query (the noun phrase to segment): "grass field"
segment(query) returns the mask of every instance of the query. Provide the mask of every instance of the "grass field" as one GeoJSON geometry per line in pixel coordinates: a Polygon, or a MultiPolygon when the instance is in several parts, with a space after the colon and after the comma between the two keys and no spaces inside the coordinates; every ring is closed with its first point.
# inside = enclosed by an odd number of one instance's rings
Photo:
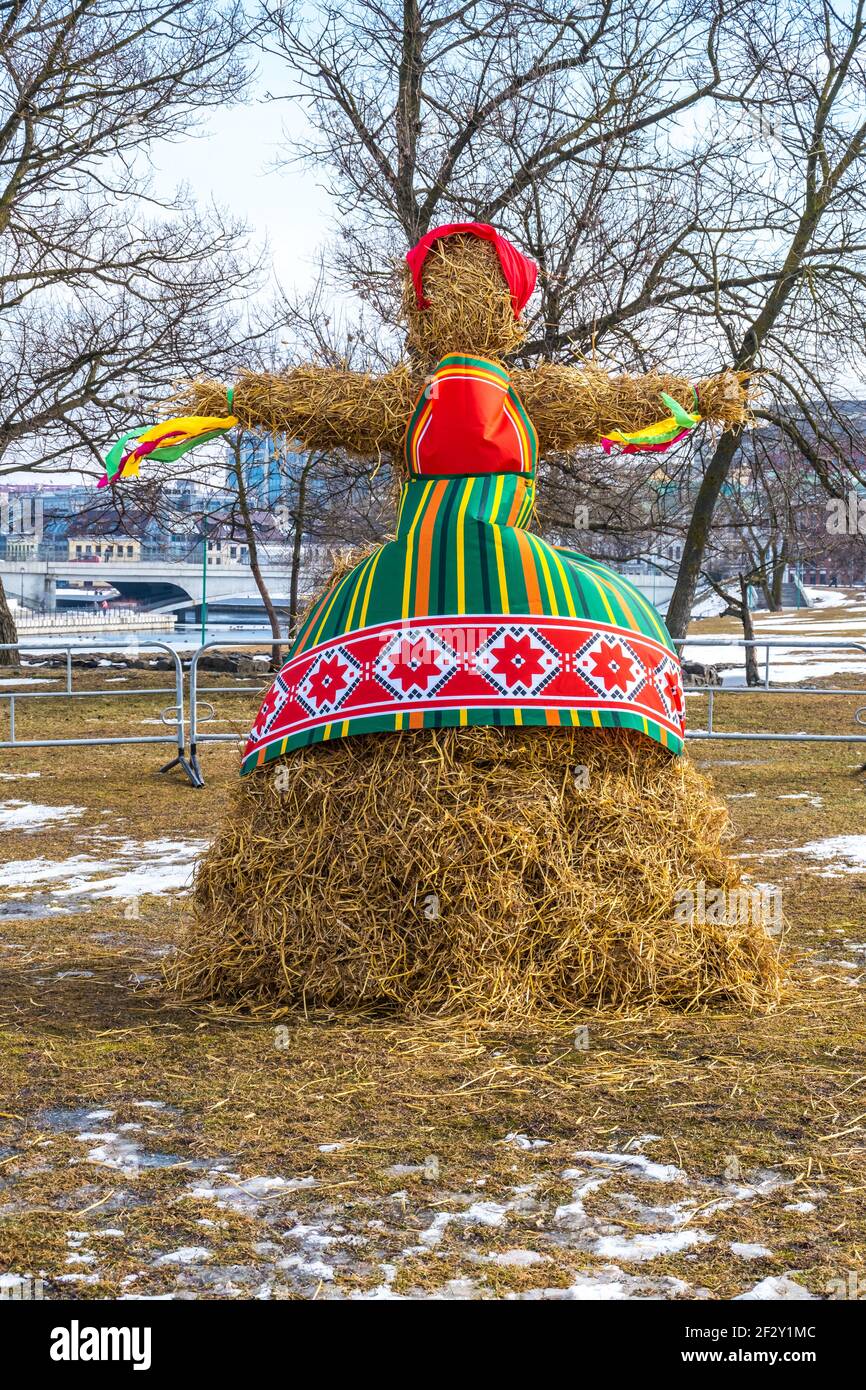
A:
{"type": "MultiPolygon", "coordinates": [[[[177,1003],[161,985],[162,965],[183,933],[190,866],[218,825],[238,762],[232,745],[205,751],[206,790],[156,772],[169,747],[6,751],[0,762],[0,1276],[42,1278],[46,1297],[616,1297],[853,1296],[866,1290],[866,1020],[866,790],[856,747],[797,743],[694,742],[690,751],[729,802],[739,853],[754,881],[780,890],[787,925],[788,996],[771,1017],[719,1014],[585,1015],[521,1031],[482,1024],[325,1016],[256,1021],[177,1003]]],[[[852,694],[812,696],[719,695],[717,726],[850,732],[859,701],[852,694]]],[[[36,737],[53,716],[66,736],[145,731],[171,697],[19,703],[18,737],[36,737]]],[[[862,607],[848,605],[807,614],[796,631],[839,631],[863,633],[862,607]]],[[[249,696],[217,699],[222,728],[245,732],[256,702],[249,696]]],[[[86,683],[133,683],[117,669],[82,676],[86,683]]],[[[825,676],[827,685],[865,686],[864,674],[825,676]]],[[[703,698],[692,697],[687,710],[693,727],[704,721],[703,698]]],[[[735,629],[719,620],[700,625],[702,634],[735,629]]]]}

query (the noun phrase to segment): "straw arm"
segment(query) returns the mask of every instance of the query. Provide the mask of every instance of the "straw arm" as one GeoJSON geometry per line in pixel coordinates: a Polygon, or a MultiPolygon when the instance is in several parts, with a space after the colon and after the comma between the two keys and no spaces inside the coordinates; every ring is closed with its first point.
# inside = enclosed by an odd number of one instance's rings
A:
{"type": "Polygon", "coordinates": [[[690,413],[697,411],[703,421],[714,421],[728,428],[745,422],[748,418],[745,375],[727,371],[698,382],[695,388],[687,379],[655,371],[642,376],[614,376],[594,365],[582,368],[546,363],[530,369],[514,369],[511,373],[512,384],[537,430],[540,452],[562,451],[593,444],[615,431],[628,432],[644,429],[669,413],[660,396],[664,392],[690,413]]]}
{"type": "MultiPolygon", "coordinates": [[[[243,373],[234,385],[231,410],[241,426],[258,431],[283,435],[305,449],[343,448],[361,457],[375,457],[383,452],[400,449],[413,400],[413,387],[407,366],[377,376],[309,364],[281,373],[243,373]]],[[[227,412],[227,387],[216,382],[204,381],[192,383],[184,394],[183,405],[197,415],[227,412]]]]}

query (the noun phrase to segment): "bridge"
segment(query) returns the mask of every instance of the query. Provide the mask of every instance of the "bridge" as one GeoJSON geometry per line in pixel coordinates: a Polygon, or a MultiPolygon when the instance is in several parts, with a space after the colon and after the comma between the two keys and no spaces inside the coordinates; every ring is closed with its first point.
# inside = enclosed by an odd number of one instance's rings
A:
{"type": "MultiPolygon", "coordinates": [[[[49,613],[57,610],[57,580],[78,581],[88,580],[113,586],[124,597],[137,599],[151,611],[169,611],[202,603],[202,564],[168,561],[46,561],[0,561],[0,578],[8,595],[49,613]]],[[[251,569],[241,565],[224,566],[210,562],[207,573],[207,603],[236,598],[259,598],[251,569]]],[[[288,575],[285,566],[262,565],[262,573],[269,591],[276,602],[286,591],[288,575]]]]}
{"type": "MultiPolygon", "coordinates": [[[[197,608],[202,603],[202,571],[200,562],[176,562],[165,560],[141,560],[0,561],[0,576],[7,594],[47,613],[57,611],[57,579],[76,581],[88,580],[111,584],[122,596],[139,600],[149,611],[166,612],[197,608]]],[[[251,569],[242,565],[222,565],[210,560],[207,573],[207,599],[209,605],[234,599],[259,602],[259,597],[251,569]]],[[[654,565],[614,565],[652,602],[663,611],[669,600],[674,584],[673,578],[654,565]]],[[[262,571],[268,590],[277,608],[287,604],[288,574],[285,565],[262,565],[262,571]]],[[[309,573],[306,562],[312,561],[320,571],[325,547],[304,546],[302,573],[309,573]]]]}

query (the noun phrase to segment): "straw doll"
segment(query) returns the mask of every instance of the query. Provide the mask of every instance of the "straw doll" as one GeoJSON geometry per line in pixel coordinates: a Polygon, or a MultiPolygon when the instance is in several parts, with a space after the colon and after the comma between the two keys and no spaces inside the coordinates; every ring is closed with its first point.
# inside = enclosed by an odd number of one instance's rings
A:
{"type": "Polygon", "coordinates": [[[316,596],[251,729],[241,765],[248,780],[196,880],[196,923],[176,975],[183,990],[248,1005],[364,1005],[522,1014],[537,1008],[658,1000],[683,1006],[725,998],[764,1006],[779,988],[775,950],[757,923],[701,924],[676,911],[690,885],[733,886],[739,875],[724,854],[725,813],[683,753],[684,704],[678,655],[659,615],[634,586],[595,560],[548,544],[531,528],[538,459],[546,452],[596,443],[628,450],[665,448],[704,419],[734,425],[746,417],[742,384],[730,373],[697,383],[659,373],[633,378],[547,363],[529,369],[508,366],[525,333],[520,316],[535,284],[535,266],[490,226],[461,224],[435,229],[408,254],[405,279],[408,362],[378,378],[310,366],[278,376],[243,375],[234,387],[227,418],[225,389],[205,382],[191,389],[197,420],[172,422],[113,461],[123,474],[136,448],[176,449],[235,423],[282,432],[310,448],[340,446],[367,457],[388,453],[403,473],[396,534],[316,596]]]}

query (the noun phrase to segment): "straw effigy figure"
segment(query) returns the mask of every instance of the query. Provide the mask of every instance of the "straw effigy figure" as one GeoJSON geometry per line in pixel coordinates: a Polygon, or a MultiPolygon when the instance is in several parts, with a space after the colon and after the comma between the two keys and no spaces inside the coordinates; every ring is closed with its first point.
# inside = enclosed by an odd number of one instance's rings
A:
{"type": "Polygon", "coordinates": [[[231,392],[211,382],[189,388],[195,418],[128,437],[108,465],[116,475],[135,471],[143,452],[167,458],[235,423],[284,434],[310,449],[339,446],[362,456],[388,454],[403,471],[395,537],[340,574],[312,604],[251,729],[232,811],[196,876],[194,923],[174,978],[183,993],[249,1007],[390,1007],[412,1012],[462,1010],[514,1017],[545,1009],[661,1003],[686,1009],[724,1001],[758,1009],[774,1003],[780,987],[777,948],[757,922],[689,911],[694,894],[736,888],[740,873],[726,855],[727,815],[683,751],[684,704],[678,655],[660,617],[636,588],[594,559],[549,545],[531,530],[538,457],[598,442],[628,450],[665,448],[703,419],[732,426],[746,418],[743,382],[728,372],[693,385],[675,376],[612,377],[602,370],[550,364],[519,370],[506,365],[524,337],[520,314],[535,285],[535,266],[489,226],[463,223],[431,231],[407,256],[404,303],[409,361],[379,377],[309,365],[278,375],[244,374],[231,392]]]}

